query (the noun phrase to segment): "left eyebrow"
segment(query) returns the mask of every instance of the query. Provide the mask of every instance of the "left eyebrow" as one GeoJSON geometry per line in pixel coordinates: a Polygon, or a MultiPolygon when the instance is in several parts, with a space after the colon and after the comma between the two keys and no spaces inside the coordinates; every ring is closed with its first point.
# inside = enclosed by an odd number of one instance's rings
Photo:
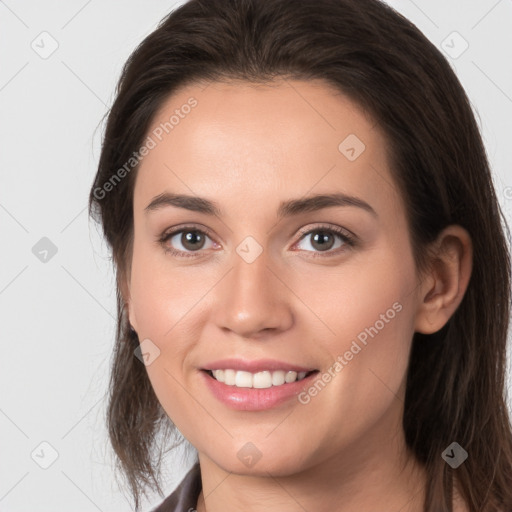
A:
{"type": "Polygon", "coordinates": [[[305,198],[290,200],[281,203],[278,212],[278,217],[280,218],[306,212],[317,211],[325,208],[337,206],[340,207],[355,207],[360,208],[378,218],[378,213],[365,201],[357,197],[335,192],[334,194],[322,194],[310,196],[305,198]]]}
{"type": "MultiPolygon", "coordinates": [[[[281,202],[277,212],[278,218],[288,217],[303,213],[316,211],[330,207],[356,207],[362,209],[375,217],[379,217],[376,211],[365,201],[357,197],[335,192],[334,194],[320,194],[298,199],[294,199],[281,202]]],[[[222,211],[217,203],[208,199],[195,196],[165,192],[154,197],[150,203],[144,208],[146,213],[168,206],[173,206],[201,213],[208,215],[222,217],[222,211]]]]}

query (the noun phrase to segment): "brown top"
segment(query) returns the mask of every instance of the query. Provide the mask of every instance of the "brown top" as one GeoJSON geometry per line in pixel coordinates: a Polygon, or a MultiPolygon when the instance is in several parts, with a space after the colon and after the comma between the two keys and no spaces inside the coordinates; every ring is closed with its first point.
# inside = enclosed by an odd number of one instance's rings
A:
{"type": "Polygon", "coordinates": [[[200,476],[200,466],[198,461],[189,471],[174,491],[156,508],[151,512],[190,512],[195,511],[198,498],[202,488],[202,484],[200,476]]]}

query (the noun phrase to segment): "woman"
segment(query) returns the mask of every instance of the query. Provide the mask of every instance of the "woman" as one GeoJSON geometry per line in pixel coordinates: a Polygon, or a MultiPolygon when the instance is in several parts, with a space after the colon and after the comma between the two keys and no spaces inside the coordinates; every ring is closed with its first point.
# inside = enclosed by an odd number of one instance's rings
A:
{"type": "Polygon", "coordinates": [[[159,490],[159,459],[172,433],[180,433],[197,449],[197,462],[177,490],[155,510],[255,510],[504,511],[512,510],[512,434],[504,393],[507,328],[510,309],[510,258],[484,147],[467,97],[445,58],[408,20],[377,0],[191,0],[170,14],[138,47],[125,65],[107,125],[98,170],[90,193],[90,211],[101,223],[116,265],[118,292],[118,328],[111,378],[108,424],[111,442],[132,491],[136,510],[147,486],[159,490]]]}

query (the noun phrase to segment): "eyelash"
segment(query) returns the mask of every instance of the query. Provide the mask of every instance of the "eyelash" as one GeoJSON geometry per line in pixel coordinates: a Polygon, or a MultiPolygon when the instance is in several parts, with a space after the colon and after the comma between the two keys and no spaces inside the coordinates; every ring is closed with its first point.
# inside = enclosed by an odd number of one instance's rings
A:
{"type": "MultiPolygon", "coordinates": [[[[346,245],[334,251],[318,252],[314,252],[312,257],[331,257],[347,250],[346,246],[352,248],[356,246],[356,237],[343,228],[335,227],[328,225],[320,225],[310,229],[303,229],[299,231],[300,239],[295,243],[298,243],[308,235],[316,232],[320,232],[338,235],[346,245]]],[[[200,251],[194,251],[189,253],[171,248],[166,244],[168,240],[177,234],[185,232],[196,232],[212,238],[212,234],[210,230],[206,228],[199,228],[193,225],[184,226],[172,231],[164,233],[159,237],[158,241],[163,247],[165,252],[177,257],[198,257],[200,251]]]]}

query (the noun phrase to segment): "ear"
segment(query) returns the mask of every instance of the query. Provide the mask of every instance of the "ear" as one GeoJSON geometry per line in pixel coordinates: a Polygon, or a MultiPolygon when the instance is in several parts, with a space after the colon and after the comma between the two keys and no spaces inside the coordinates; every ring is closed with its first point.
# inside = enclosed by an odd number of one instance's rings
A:
{"type": "Polygon", "coordinates": [[[129,276],[128,277],[123,273],[118,274],[118,285],[123,301],[126,313],[127,313],[129,323],[136,332],[138,331],[137,323],[134,312],[133,303],[131,296],[129,276]]]}
{"type": "Polygon", "coordinates": [[[473,260],[473,248],[471,238],[465,229],[457,225],[451,225],[444,229],[433,244],[431,249],[432,257],[430,268],[420,285],[418,297],[419,301],[415,322],[415,331],[425,334],[431,334],[437,332],[445,325],[461,303],[465,293],[471,276],[473,260]]]}

